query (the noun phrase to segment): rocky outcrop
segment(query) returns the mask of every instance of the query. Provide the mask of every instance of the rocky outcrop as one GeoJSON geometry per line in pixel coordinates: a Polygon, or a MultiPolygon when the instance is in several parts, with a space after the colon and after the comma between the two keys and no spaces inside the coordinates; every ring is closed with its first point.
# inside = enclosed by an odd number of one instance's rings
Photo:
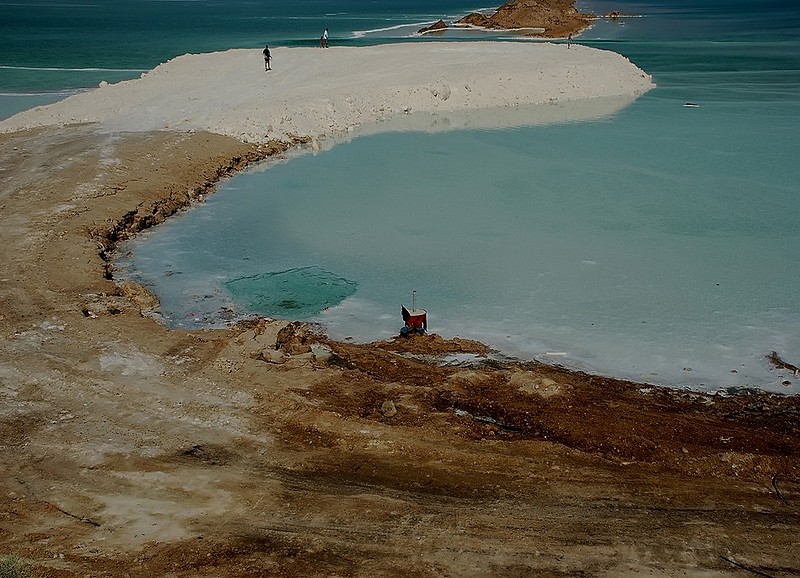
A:
{"type": "Polygon", "coordinates": [[[510,0],[504,4],[491,16],[475,13],[469,15],[457,21],[456,25],[468,25],[494,29],[515,29],[534,28],[543,29],[543,32],[535,32],[530,35],[554,38],[565,37],[571,34],[576,34],[588,26],[595,17],[594,14],[582,13],[578,12],[574,4],[574,0],[510,0]]]}
{"type": "Polygon", "coordinates": [[[458,20],[455,24],[462,25],[467,25],[488,28],[492,28],[491,23],[489,17],[483,14],[479,13],[472,13],[458,20]]]}
{"type": "Polygon", "coordinates": [[[446,30],[448,27],[444,20],[440,19],[435,23],[431,26],[425,27],[419,30],[418,33],[422,34],[426,33],[431,32],[446,30]]]}

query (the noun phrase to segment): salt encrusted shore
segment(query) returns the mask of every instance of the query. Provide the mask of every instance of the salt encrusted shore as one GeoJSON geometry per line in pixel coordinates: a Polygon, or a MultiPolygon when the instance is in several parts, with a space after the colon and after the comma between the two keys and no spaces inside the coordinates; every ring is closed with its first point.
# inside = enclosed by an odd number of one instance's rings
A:
{"type": "MultiPolygon", "coordinates": [[[[202,130],[256,143],[302,135],[316,139],[343,134],[361,127],[412,113],[442,114],[543,104],[559,104],[612,97],[632,99],[653,87],[652,78],[618,53],[578,46],[520,42],[473,42],[451,43],[425,42],[364,47],[302,48],[272,48],[273,71],[265,72],[260,49],[238,49],[208,54],[183,55],[163,64],[138,79],[102,86],[47,106],[38,107],[0,122],[1,133],[42,126],[96,123],[101,130],[110,132],[168,130],[179,131],[202,130]]],[[[541,123],[534,111],[517,122],[541,123]]]]}
{"type": "MultiPolygon", "coordinates": [[[[208,65],[218,57],[184,57],[138,81],[101,89],[3,122],[0,137],[0,489],[0,553],[23,556],[36,576],[169,576],[177,578],[232,576],[384,577],[393,576],[729,576],[733,570],[773,576],[796,575],[800,562],[796,538],[800,529],[800,398],[751,392],[720,396],[649,387],[534,363],[500,362],[477,343],[431,335],[364,345],[333,341],[288,321],[255,320],[222,330],[171,331],[146,314],[158,302],[140,287],[116,284],[107,259],[108,244],[158,222],[211,192],[220,178],[299,142],[249,143],[192,126],[246,127],[298,109],[306,116],[285,120],[299,132],[332,136],[334,130],[301,106],[338,107],[331,82],[341,83],[338,99],[359,98],[387,82],[351,84],[361,70],[342,71],[344,50],[305,54],[325,64],[324,74],[310,75],[288,51],[276,49],[275,72],[263,73],[257,51],[244,51],[231,74],[248,80],[228,87],[208,65]],[[230,109],[250,89],[261,95],[263,110],[250,118],[230,109]],[[473,353],[477,361],[464,366],[439,363],[442,355],[473,353]],[[83,120],[98,124],[61,125],[83,120]]],[[[625,105],[634,95],[563,102],[581,92],[541,81],[559,105],[461,110],[459,120],[512,123],[573,118],[625,105]]],[[[543,58],[535,67],[479,70],[467,80],[473,92],[506,96],[507,86],[552,64],[543,58]]],[[[568,59],[548,74],[608,81],[575,63],[573,49],[562,48],[568,59]]],[[[451,94],[428,114],[440,129],[452,126],[451,94]]],[[[434,80],[410,72],[392,77],[409,82],[422,93],[434,80]]],[[[416,115],[401,113],[382,123],[358,125],[360,131],[385,129],[416,115]]],[[[377,117],[353,114],[353,127],[377,117]]]]}

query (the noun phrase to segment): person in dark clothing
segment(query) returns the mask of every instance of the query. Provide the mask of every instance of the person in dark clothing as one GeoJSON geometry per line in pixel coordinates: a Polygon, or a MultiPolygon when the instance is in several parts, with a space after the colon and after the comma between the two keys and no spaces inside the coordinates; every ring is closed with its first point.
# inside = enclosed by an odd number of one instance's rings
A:
{"type": "Polygon", "coordinates": [[[265,66],[265,71],[267,71],[271,70],[271,54],[268,45],[266,45],[263,51],[265,66]]]}

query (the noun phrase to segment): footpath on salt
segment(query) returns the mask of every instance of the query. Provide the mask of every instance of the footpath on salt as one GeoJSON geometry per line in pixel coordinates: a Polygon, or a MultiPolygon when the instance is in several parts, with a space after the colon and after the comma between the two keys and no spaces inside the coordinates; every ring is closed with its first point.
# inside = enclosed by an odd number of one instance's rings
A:
{"type": "Polygon", "coordinates": [[[303,48],[273,48],[272,71],[265,71],[261,49],[237,49],[207,54],[188,54],[174,58],[136,79],[81,92],[57,103],[32,109],[0,122],[0,131],[7,132],[40,126],[96,123],[99,131],[204,130],[255,143],[295,136],[318,139],[381,126],[380,130],[399,128],[423,130],[480,124],[530,124],[597,116],[614,112],[654,86],[650,76],[619,54],[581,46],[534,42],[422,42],[363,47],[303,48]]]}

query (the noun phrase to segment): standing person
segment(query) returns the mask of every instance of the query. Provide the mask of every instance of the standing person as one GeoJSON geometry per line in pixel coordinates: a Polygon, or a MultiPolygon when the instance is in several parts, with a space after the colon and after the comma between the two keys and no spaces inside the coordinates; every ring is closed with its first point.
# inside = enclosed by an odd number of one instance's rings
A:
{"type": "Polygon", "coordinates": [[[568,36],[567,42],[568,48],[569,49],[571,45],[572,41],[572,34],[571,32],[568,36]]]}
{"type": "Polygon", "coordinates": [[[268,45],[265,45],[265,47],[263,51],[265,66],[265,71],[267,71],[271,70],[271,54],[268,45]]]}
{"type": "Polygon", "coordinates": [[[328,48],[328,43],[329,31],[327,27],[326,27],[323,33],[322,38],[322,47],[327,48],[328,48]]]}

